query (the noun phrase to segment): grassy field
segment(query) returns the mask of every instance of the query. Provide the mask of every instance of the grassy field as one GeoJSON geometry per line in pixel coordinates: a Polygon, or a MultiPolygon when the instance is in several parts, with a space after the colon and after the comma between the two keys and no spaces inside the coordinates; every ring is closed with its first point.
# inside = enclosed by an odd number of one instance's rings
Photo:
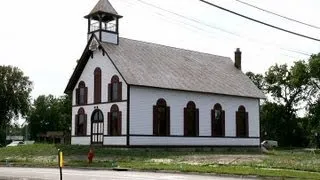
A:
{"type": "Polygon", "coordinates": [[[273,151],[269,154],[264,154],[249,152],[214,152],[202,151],[198,152],[190,151],[167,151],[156,149],[149,150],[141,149],[115,149],[99,147],[95,147],[95,158],[92,164],[87,164],[87,155],[89,148],[88,146],[70,146],[42,144],[30,145],[4,148],[0,148],[0,166],[10,165],[14,166],[53,167],[57,167],[57,150],[62,149],[64,156],[66,167],[106,168],[120,167],[121,168],[128,168],[136,170],[145,170],[152,171],[161,170],[179,172],[213,173],[222,174],[251,175],[265,177],[269,177],[309,179],[320,179],[320,155],[319,151],[294,150],[277,150],[273,151]]]}

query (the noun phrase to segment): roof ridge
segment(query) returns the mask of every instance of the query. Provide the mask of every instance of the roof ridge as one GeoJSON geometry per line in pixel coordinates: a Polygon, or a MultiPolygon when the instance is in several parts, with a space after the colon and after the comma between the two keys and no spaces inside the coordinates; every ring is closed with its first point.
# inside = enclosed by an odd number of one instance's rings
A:
{"type": "MultiPolygon", "coordinates": [[[[258,98],[265,98],[265,96],[250,80],[243,72],[235,68],[230,58],[189,50],[153,43],[125,38],[121,38],[119,45],[100,42],[107,55],[107,59],[111,60],[115,67],[123,78],[126,83],[132,85],[132,84],[151,87],[156,87],[160,88],[181,90],[191,92],[206,92],[216,94],[223,94],[232,96],[236,96],[258,98]],[[218,64],[215,60],[219,62],[218,64]]],[[[79,66],[75,69],[77,77],[74,76],[70,79],[66,90],[71,92],[74,88],[90,56],[91,51],[86,51],[84,56],[80,59],[79,66]]]]}
{"type": "Polygon", "coordinates": [[[143,43],[148,44],[159,46],[167,47],[179,50],[195,53],[202,54],[210,55],[211,56],[215,56],[223,58],[227,58],[231,60],[233,60],[230,57],[218,55],[205,52],[199,51],[188,49],[187,49],[176,47],[171,46],[167,45],[161,44],[150,42],[144,41],[133,39],[128,38],[124,37],[119,37],[119,38],[135,41],[143,43]]]}

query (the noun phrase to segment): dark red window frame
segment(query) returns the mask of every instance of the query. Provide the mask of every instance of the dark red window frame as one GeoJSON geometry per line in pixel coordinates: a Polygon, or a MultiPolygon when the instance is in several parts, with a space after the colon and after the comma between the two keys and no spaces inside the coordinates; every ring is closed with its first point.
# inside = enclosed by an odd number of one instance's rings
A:
{"type": "Polygon", "coordinates": [[[98,66],[96,69],[95,67],[94,74],[94,103],[100,103],[101,101],[101,70],[98,66]]]}
{"type": "Polygon", "coordinates": [[[222,107],[218,102],[217,105],[216,103],[211,111],[212,136],[217,137],[221,137],[225,136],[225,112],[222,108],[222,107]]]}
{"type": "Polygon", "coordinates": [[[196,108],[196,104],[192,101],[189,101],[184,109],[184,136],[191,136],[196,137],[194,136],[199,136],[199,110],[200,109],[196,108]]]}
{"type": "Polygon", "coordinates": [[[120,82],[119,77],[116,75],[115,75],[111,78],[111,82],[108,85],[108,101],[110,102],[114,102],[121,101],[122,99],[122,82],[120,82]]]}
{"type": "Polygon", "coordinates": [[[169,136],[170,134],[170,107],[166,105],[168,104],[166,102],[163,98],[159,98],[161,99],[158,99],[156,105],[153,106],[153,135],[158,136],[169,136]]]}
{"type": "Polygon", "coordinates": [[[82,105],[87,104],[87,99],[88,89],[85,85],[84,81],[80,81],[78,85],[78,88],[76,90],[76,105],[82,105]]]}
{"type": "Polygon", "coordinates": [[[79,112],[75,115],[75,136],[86,136],[87,134],[87,114],[85,114],[85,112],[83,108],[81,108],[77,111],[79,112]]]}
{"type": "Polygon", "coordinates": [[[241,105],[240,107],[239,105],[238,111],[236,113],[236,136],[239,137],[249,137],[249,128],[248,113],[243,105],[241,105]]]}
{"type": "Polygon", "coordinates": [[[122,113],[123,112],[119,111],[119,107],[115,104],[111,106],[110,111],[109,113],[108,111],[108,134],[111,136],[120,136],[122,133],[122,113]]]}

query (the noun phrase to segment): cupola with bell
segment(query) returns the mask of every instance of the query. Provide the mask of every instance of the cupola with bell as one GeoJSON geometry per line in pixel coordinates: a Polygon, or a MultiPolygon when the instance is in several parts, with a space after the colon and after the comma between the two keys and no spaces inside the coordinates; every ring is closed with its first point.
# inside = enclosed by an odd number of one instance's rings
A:
{"type": "Polygon", "coordinates": [[[117,13],[108,0],[99,0],[99,1],[93,9],[89,14],[84,17],[89,20],[88,21],[88,40],[94,33],[95,35],[99,41],[108,43],[117,44],[119,43],[119,19],[123,17],[117,13]]]}

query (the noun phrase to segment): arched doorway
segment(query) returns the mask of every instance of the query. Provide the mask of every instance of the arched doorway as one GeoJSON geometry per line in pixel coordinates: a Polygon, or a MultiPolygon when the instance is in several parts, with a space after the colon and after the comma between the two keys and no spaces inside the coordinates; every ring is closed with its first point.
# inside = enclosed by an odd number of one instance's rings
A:
{"type": "Polygon", "coordinates": [[[104,123],[103,125],[104,119],[103,114],[101,110],[97,109],[92,113],[91,120],[91,144],[103,144],[103,137],[104,127],[103,129],[104,123]]]}

